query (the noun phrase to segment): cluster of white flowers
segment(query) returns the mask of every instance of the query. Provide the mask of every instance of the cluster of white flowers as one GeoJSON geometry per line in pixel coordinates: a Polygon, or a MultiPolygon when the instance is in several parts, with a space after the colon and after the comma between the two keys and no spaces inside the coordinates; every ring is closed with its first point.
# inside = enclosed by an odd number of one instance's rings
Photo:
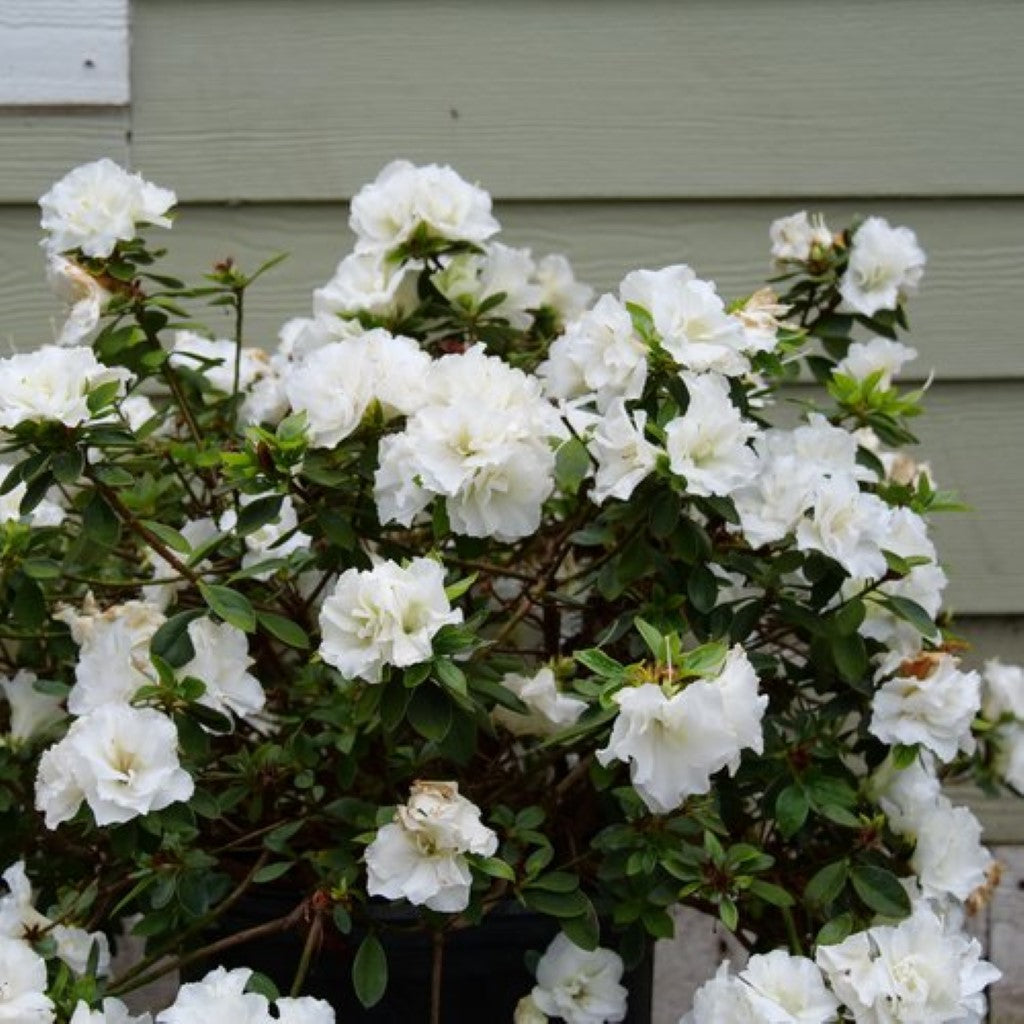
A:
{"type": "Polygon", "coordinates": [[[379,517],[385,523],[394,521],[406,526],[437,497],[443,497],[450,525],[457,534],[510,541],[532,534],[539,526],[543,504],[553,491],[555,458],[548,438],[563,432],[552,406],[541,396],[539,382],[477,346],[459,355],[445,355],[430,365],[423,404],[407,419],[404,429],[381,440],[375,494],[379,517]]]}
{"type": "Polygon", "coordinates": [[[953,917],[941,917],[926,900],[916,901],[911,916],[895,925],[880,925],[851,935],[840,944],[819,946],[815,958],[837,996],[851,1013],[856,1024],[893,1024],[898,1021],[916,1024],[981,1024],[987,1004],[982,990],[1001,976],[1001,972],[983,959],[979,941],[966,935],[953,917]]]}
{"type": "Polygon", "coordinates": [[[457,782],[419,781],[412,784],[408,802],[397,808],[394,821],[381,827],[365,852],[368,893],[392,899],[406,898],[410,903],[453,914],[465,909],[469,902],[472,876],[465,853],[492,856],[498,847],[497,835],[480,821],[480,809],[459,793],[457,782]]]}
{"type": "Polygon", "coordinates": [[[88,394],[105,383],[118,381],[120,395],[131,377],[127,370],[107,367],[100,363],[90,348],[80,346],[69,348],[47,345],[30,352],[18,353],[0,360],[0,428],[12,429],[25,422],[58,421],[69,427],[75,427],[90,420],[93,416],[88,407],[88,394]]]}
{"type": "Polygon", "coordinates": [[[758,678],[744,650],[738,645],[728,652],[718,676],[690,680],[670,696],[662,686],[649,682],[619,690],[614,697],[619,709],[607,747],[597,752],[597,758],[604,766],[615,760],[629,763],[632,785],[654,813],[667,813],[682,805],[687,796],[709,792],[711,776],[725,766],[735,773],[743,749],[764,750],[761,723],[768,698],[758,692],[758,678]]]}
{"type": "MultiPolygon", "coordinates": [[[[96,947],[96,973],[107,974],[111,958],[108,940],[102,932],[88,932],[81,928],[53,921],[35,908],[33,892],[23,861],[19,861],[7,868],[1,877],[9,892],[0,898],[0,938],[21,941],[28,949],[32,942],[44,935],[49,935],[55,943],[56,954],[77,976],[86,973],[91,951],[96,947]]],[[[0,1012],[0,1020],[5,1019],[0,1012]]]]}
{"type": "Polygon", "coordinates": [[[692,1010],[681,1019],[680,1024],[828,1024],[838,1019],[839,1002],[826,986],[820,969],[808,958],[790,955],[781,949],[765,954],[756,954],[750,958],[745,969],[735,976],[730,973],[728,960],[723,963],[714,977],[702,985],[695,994],[692,1010]]]}
{"type": "MultiPolygon", "coordinates": [[[[848,309],[866,316],[873,316],[880,310],[895,310],[899,302],[916,289],[923,275],[926,259],[913,231],[905,227],[892,227],[883,217],[868,217],[854,230],[845,272],[840,283],[840,292],[848,309]]],[[[822,218],[801,212],[774,221],[770,229],[772,257],[780,264],[812,262],[830,255],[834,247],[843,243],[836,240],[822,218]]]]}
{"type": "Polygon", "coordinates": [[[324,601],[320,613],[321,640],[320,652],[326,662],[336,668],[347,678],[361,678],[372,683],[380,682],[384,666],[406,667],[430,659],[432,652],[432,638],[443,625],[462,622],[462,610],[452,608],[445,592],[443,566],[430,558],[416,558],[404,567],[392,562],[382,562],[370,570],[349,569],[339,577],[332,594],[324,601]]]}
{"type": "MultiPolygon", "coordinates": [[[[156,1014],[156,1024],[207,1024],[211,1021],[219,1021],[225,1024],[334,1024],[336,1013],[326,1001],[310,997],[280,997],[272,1004],[277,1013],[271,1014],[271,1003],[263,994],[245,991],[253,972],[247,968],[226,969],[218,966],[200,981],[188,983],[181,987],[172,1005],[156,1014]]],[[[121,1024],[111,1020],[108,1024],[121,1024]]]]}

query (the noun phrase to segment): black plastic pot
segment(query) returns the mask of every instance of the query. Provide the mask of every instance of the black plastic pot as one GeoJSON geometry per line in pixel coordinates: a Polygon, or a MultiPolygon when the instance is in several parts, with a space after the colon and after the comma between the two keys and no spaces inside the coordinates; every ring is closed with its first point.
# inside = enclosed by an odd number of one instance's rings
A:
{"type": "MultiPolygon", "coordinates": [[[[480,926],[463,929],[446,936],[443,957],[441,1020],[446,1024],[478,1024],[483,1018],[498,1024],[511,1022],[516,1003],[534,986],[534,978],[526,966],[525,955],[530,951],[542,952],[559,929],[556,921],[509,903],[491,911],[480,926]]],[[[385,997],[368,1011],[357,1001],[350,979],[352,961],[364,933],[341,935],[329,926],[301,993],[327,1000],[335,1008],[339,1023],[416,1024],[430,1020],[432,941],[428,932],[397,930],[416,923],[412,914],[382,907],[380,936],[388,958],[389,981],[385,997]]],[[[267,975],[285,995],[292,985],[305,938],[302,929],[272,935],[223,951],[206,964],[196,964],[188,974],[193,981],[215,966],[248,967],[267,975]]],[[[243,902],[210,939],[243,930],[285,914],[295,904],[276,896],[243,902]]],[[[623,979],[629,993],[627,1024],[650,1024],[653,958],[649,950],[641,964],[623,979]]]]}

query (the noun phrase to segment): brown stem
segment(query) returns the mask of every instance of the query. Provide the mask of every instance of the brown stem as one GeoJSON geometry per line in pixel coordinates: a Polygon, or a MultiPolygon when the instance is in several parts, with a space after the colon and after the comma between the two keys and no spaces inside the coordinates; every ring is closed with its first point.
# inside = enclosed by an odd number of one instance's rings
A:
{"type": "Polygon", "coordinates": [[[304,901],[286,915],[230,935],[191,952],[172,959],[148,972],[132,979],[128,983],[111,986],[107,993],[121,995],[151,983],[172,970],[180,969],[196,961],[210,957],[225,950],[254,940],[285,931],[297,925],[306,911],[308,901],[304,901]]]}
{"type": "Polygon", "coordinates": [[[92,475],[88,477],[107,502],[114,510],[125,525],[140,537],[182,576],[195,585],[199,585],[199,575],[191,569],[166,545],[156,535],[137,519],[134,515],[123,503],[115,491],[92,475]]]}

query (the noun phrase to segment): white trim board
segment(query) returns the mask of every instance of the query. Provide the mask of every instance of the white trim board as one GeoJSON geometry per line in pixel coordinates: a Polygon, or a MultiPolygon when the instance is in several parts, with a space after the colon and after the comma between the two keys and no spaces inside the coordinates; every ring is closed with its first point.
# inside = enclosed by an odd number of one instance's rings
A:
{"type": "Polygon", "coordinates": [[[0,106],[126,106],[129,102],[129,0],[0,0],[0,106]]]}

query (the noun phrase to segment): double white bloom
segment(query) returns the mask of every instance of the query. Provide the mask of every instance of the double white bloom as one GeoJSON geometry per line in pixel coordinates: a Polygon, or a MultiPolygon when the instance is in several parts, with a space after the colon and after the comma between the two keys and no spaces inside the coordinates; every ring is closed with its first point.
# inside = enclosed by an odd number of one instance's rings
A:
{"type": "Polygon", "coordinates": [[[695,995],[693,1009],[681,1019],[680,1024],[824,1024],[837,1020],[838,1001],[825,985],[821,970],[810,959],[791,955],[783,950],[774,950],[767,954],[755,954],[738,976],[730,975],[728,960],[722,964],[714,977],[701,986],[695,995]]]}
{"type": "Polygon", "coordinates": [[[339,577],[333,592],[323,603],[320,614],[321,639],[320,652],[326,662],[336,668],[347,678],[360,678],[372,683],[380,683],[384,666],[406,667],[430,659],[432,652],[432,638],[443,625],[462,622],[462,610],[452,608],[445,592],[443,567],[432,559],[416,557],[404,568],[393,562],[382,562],[370,570],[349,569],[339,577]]]}
{"type": "Polygon", "coordinates": [[[679,692],[669,697],[660,685],[648,683],[619,690],[614,697],[619,709],[607,747],[597,752],[598,761],[605,766],[614,760],[629,762],[632,785],[653,813],[668,813],[681,805],[689,795],[709,792],[711,776],[725,766],[733,773],[739,767],[741,752],[746,747],[760,753],[763,749],[761,721],[769,699],[758,693],[758,679],[743,649],[738,645],[729,652],[720,673],[715,678],[700,678],[687,683],[679,692]]]}
{"type": "Polygon", "coordinates": [[[47,982],[46,962],[26,944],[0,934],[0,1021],[16,1024],[51,1024],[55,1019],[53,1003],[46,994],[47,982]]]}
{"type": "Polygon", "coordinates": [[[13,428],[24,422],[58,421],[69,427],[75,427],[92,418],[87,401],[89,392],[106,383],[118,381],[120,395],[131,376],[124,368],[110,368],[100,363],[90,348],[78,346],[67,348],[47,344],[30,352],[19,353],[0,360],[0,428],[13,428]]]}
{"type": "Polygon", "coordinates": [[[916,290],[924,271],[926,257],[913,231],[905,227],[892,228],[884,218],[870,217],[863,222],[854,234],[847,269],[840,283],[840,292],[847,305],[857,312],[871,317],[880,310],[894,310],[905,295],[916,290]]]}
{"type": "Polygon", "coordinates": [[[110,257],[118,241],[129,241],[136,237],[140,223],[170,228],[172,222],[166,215],[177,199],[174,193],[145,181],[140,175],[130,173],[108,158],[75,167],[38,200],[42,211],[41,226],[50,235],[42,243],[50,253],[60,253],[80,249],[87,257],[110,257]]]}
{"type": "Polygon", "coordinates": [[[443,912],[460,912],[469,904],[472,876],[465,853],[492,856],[499,846],[496,834],[480,822],[480,809],[460,794],[456,782],[419,781],[412,784],[408,803],[397,808],[394,821],[381,827],[365,853],[368,893],[390,899],[406,898],[412,904],[443,912]]]}
{"type": "Polygon", "coordinates": [[[577,946],[563,933],[559,932],[539,960],[536,970],[537,983],[529,997],[541,1020],[546,1019],[543,1015],[559,1018],[569,1024],[610,1024],[624,1020],[627,1009],[627,990],[621,983],[624,966],[621,958],[611,950],[599,947],[589,952],[577,946]]]}
{"type": "Polygon", "coordinates": [[[177,733],[173,722],[158,711],[114,703],[103,706],[76,720],[59,743],[45,751],[40,758],[36,786],[36,808],[44,813],[47,827],[52,829],[75,815],[84,799],[99,826],[120,823],[190,798],[195,788],[191,777],[180,766],[177,753],[177,733]]]}
{"type": "Polygon", "coordinates": [[[856,1024],[980,1024],[985,1012],[984,988],[1001,977],[1001,972],[982,958],[981,944],[938,916],[926,900],[918,900],[910,916],[894,926],[879,926],[854,934],[839,944],[817,947],[816,960],[836,993],[853,1015],[856,1024]]]}
{"type": "Polygon", "coordinates": [[[181,987],[172,1005],[158,1014],[156,1020],[157,1024],[209,1024],[212,1020],[225,1024],[335,1024],[335,1012],[327,1002],[310,997],[280,997],[275,1001],[276,1015],[271,1014],[269,1000],[261,994],[244,991],[253,972],[247,968],[226,969],[219,966],[198,982],[187,983],[181,987]]]}
{"type": "Polygon", "coordinates": [[[480,244],[499,230],[500,226],[491,213],[491,198],[485,191],[466,182],[450,167],[437,165],[415,166],[407,161],[397,159],[382,169],[375,181],[364,186],[351,200],[349,225],[357,237],[356,251],[361,252],[389,253],[410,239],[419,227],[424,229],[430,238],[452,241],[464,241],[480,244]]]}

